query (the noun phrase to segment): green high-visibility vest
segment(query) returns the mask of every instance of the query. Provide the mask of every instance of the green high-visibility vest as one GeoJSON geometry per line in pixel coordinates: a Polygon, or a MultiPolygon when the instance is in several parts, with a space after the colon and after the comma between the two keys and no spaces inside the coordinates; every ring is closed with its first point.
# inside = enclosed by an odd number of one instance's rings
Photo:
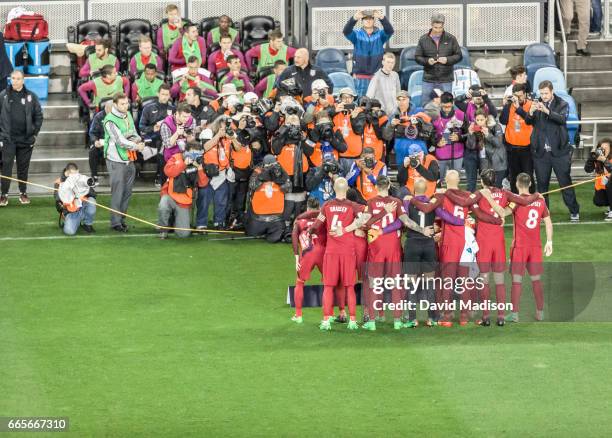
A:
{"type": "Polygon", "coordinates": [[[111,97],[117,93],[121,93],[124,91],[123,84],[123,79],[119,76],[117,76],[112,84],[108,84],[103,81],[101,77],[94,79],[94,83],[96,87],[96,93],[94,97],[93,102],[97,107],[101,100],[106,98],[111,97]]]}
{"type": "Polygon", "coordinates": [[[93,73],[99,70],[107,65],[115,66],[117,58],[112,54],[108,54],[107,59],[99,59],[95,53],[89,54],[88,60],[90,67],[90,72],[93,73]]]}
{"type": "MultiPolygon", "coordinates": [[[[219,43],[220,41],[221,31],[220,33],[220,29],[217,25],[217,27],[213,28],[210,32],[212,36],[212,43],[219,43]]],[[[233,43],[235,41],[237,34],[237,30],[234,29],[230,27],[228,31],[233,43]]]]}
{"type": "MultiPolygon", "coordinates": [[[[167,52],[176,40],[180,37],[181,33],[180,30],[180,26],[173,30],[170,28],[168,23],[164,23],[162,26],[162,39],[165,53],[167,52]]],[[[182,26],[186,23],[183,19],[182,26]]]]}
{"type": "Polygon", "coordinates": [[[198,65],[202,65],[202,55],[199,44],[197,38],[190,46],[185,35],[182,38],[182,49],[184,58],[186,63],[191,56],[195,56],[198,60],[198,65]]]}
{"type": "MultiPolygon", "coordinates": [[[[141,57],[141,53],[137,52],[135,56],[135,58],[136,68],[137,72],[143,72],[145,68],[145,64],[142,63],[141,57]]],[[[150,58],[149,62],[157,67],[157,56],[153,51],[150,56],[150,58]]]]}
{"type": "Polygon", "coordinates": [[[138,91],[138,95],[140,98],[142,100],[149,97],[157,96],[159,88],[164,82],[156,76],[152,82],[147,80],[144,73],[142,73],[136,83],[138,91]]]}
{"type": "Polygon", "coordinates": [[[244,80],[237,78],[239,77],[233,77],[230,81],[229,78],[229,73],[223,77],[218,86],[219,90],[222,90],[222,86],[227,83],[231,83],[235,85],[237,91],[241,91],[245,89],[245,84],[244,80]]]}
{"type": "Polygon", "coordinates": [[[184,81],[181,85],[181,94],[184,95],[190,87],[196,85],[202,90],[206,89],[211,90],[217,92],[213,85],[212,85],[207,82],[203,81],[198,77],[194,77],[187,75],[186,77],[187,81],[184,81]]]}
{"type": "Polygon", "coordinates": [[[276,76],[273,74],[266,76],[267,85],[264,94],[264,98],[269,98],[274,88],[274,87],[276,80],[276,76]]]}
{"type": "MultiPolygon", "coordinates": [[[[105,124],[110,121],[115,124],[125,138],[128,138],[136,134],[136,131],[133,119],[131,113],[127,113],[125,118],[118,117],[112,112],[107,114],[103,121],[103,124],[105,128],[104,143],[104,157],[107,158],[110,136],[105,124]]],[[[124,161],[129,161],[128,150],[124,148],[114,145],[120,158],[124,161]]]]}
{"type": "Polygon", "coordinates": [[[274,66],[274,64],[277,60],[281,60],[286,61],[287,53],[287,46],[283,44],[282,48],[278,51],[276,55],[272,55],[269,50],[269,43],[265,43],[261,45],[260,51],[260,55],[257,68],[258,72],[265,68],[274,66]]]}

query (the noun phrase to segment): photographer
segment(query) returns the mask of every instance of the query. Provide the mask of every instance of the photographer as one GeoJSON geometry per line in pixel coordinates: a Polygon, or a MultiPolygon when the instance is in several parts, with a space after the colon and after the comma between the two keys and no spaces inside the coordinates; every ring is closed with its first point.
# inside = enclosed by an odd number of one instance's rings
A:
{"type": "Polygon", "coordinates": [[[590,173],[594,172],[596,176],[595,185],[595,190],[593,200],[594,205],[601,207],[607,206],[608,210],[606,216],[605,221],[609,222],[612,221],[612,185],[610,175],[612,172],[612,139],[604,137],[592,151],[584,166],[585,172],[590,173]]]}
{"type": "Polygon", "coordinates": [[[149,103],[143,108],[141,117],[139,121],[139,131],[143,138],[151,141],[150,146],[158,150],[157,161],[158,164],[155,182],[156,186],[161,186],[165,180],[165,176],[163,173],[164,164],[162,146],[162,141],[160,133],[162,122],[166,117],[171,116],[174,110],[174,106],[170,102],[170,87],[166,84],[162,84],[159,89],[157,95],[157,100],[149,103]]]}
{"type": "Polygon", "coordinates": [[[273,155],[266,155],[261,166],[254,169],[249,181],[249,204],[245,235],[255,237],[265,237],[269,243],[279,242],[286,234],[285,222],[283,218],[283,213],[285,202],[285,194],[291,190],[291,182],[289,177],[278,163],[273,155]]]}
{"type": "Polygon", "coordinates": [[[162,142],[164,161],[168,161],[174,154],[185,150],[186,143],[195,140],[195,121],[191,115],[191,109],[187,103],[180,103],[177,107],[175,114],[165,117],[160,127],[160,134],[162,142]]]}
{"type": "Polygon", "coordinates": [[[339,93],[340,103],[335,105],[334,112],[330,113],[336,131],[341,133],[347,146],[347,151],[340,153],[340,165],[346,171],[351,168],[356,159],[360,157],[363,148],[361,135],[355,132],[353,124],[358,115],[364,111],[365,108],[357,107],[354,101],[357,94],[350,88],[346,87],[341,89],[339,93]]]}
{"type": "Polygon", "coordinates": [[[369,147],[373,148],[375,152],[375,156],[377,160],[384,160],[386,156],[385,143],[383,139],[383,128],[388,119],[382,109],[382,106],[379,100],[369,98],[364,96],[359,101],[359,107],[363,109],[352,122],[354,132],[362,137],[362,147],[369,147]]]}
{"type": "Polygon", "coordinates": [[[529,97],[526,85],[518,83],[512,87],[512,93],[505,101],[500,118],[500,123],[506,126],[504,137],[507,148],[507,152],[509,164],[509,177],[512,191],[517,194],[516,181],[516,177],[521,173],[525,173],[531,176],[530,192],[535,192],[535,184],[533,176],[534,170],[533,158],[531,152],[531,138],[533,127],[529,124],[525,120],[533,103],[529,97]]]}
{"type": "Polygon", "coordinates": [[[313,121],[317,113],[324,110],[331,110],[335,104],[335,101],[333,95],[329,93],[329,88],[327,83],[321,79],[317,79],[312,84],[312,95],[308,96],[304,98],[304,105],[305,113],[303,117],[303,122],[310,125],[313,121]]]}
{"type": "Polygon", "coordinates": [[[293,219],[302,212],[302,208],[306,200],[305,183],[305,176],[308,169],[307,155],[312,155],[314,149],[310,142],[306,142],[306,135],[303,131],[300,125],[300,121],[298,115],[288,115],[285,120],[285,124],[280,128],[272,140],[272,152],[285,172],[289,177],[292,184],[291,191],[285,195],[285,201],[284,218],[286,226],[290,226],[293,219]]]}
{"type": "Polygon", "coordinates": [[[498,114],[495,105],[489,97],[485,89],[476,84],[470,87],[465,95],[459,96],[455,99],[455,106],[459,109],[464,112],[468,123],[473,123],[475,119],[475,115],[476,111],[480,110],[484,111],[486,115],[490,115],[497,119],[498,114]]]}
{"type": "Polygon", "coordinates": [[[433,121],[433,125],[436,133],[435,142],[436,146],[435,155],[438,161],[440,170],[440,179],[444,179],[446,174],[447,170],[453,169],[459,171],[463,168],[464,143],[466,135],[464,126],[465,114],[460,110],[454,110],[454,100],[453,95],[449,92],[444,92],[441,97],[441,106],[440,117],[433,121]]]}
{"type": "MultiPolygon", "coordinates": [[[[208,179],[204,172],[202,164],[203,160],[202,151],[198,142],[193,141],[187,143],[185,152],[176,152],[167,162],[164,167],[164,172],[167,178],[159,193],[161,197],[158,208],[158,225],[165,227],[173,226],[184,230],[175,230],[175,235],[182,238],[191,236],[191,232],[186,229],[190,229],[191,211],[195,190],[199,190],[208,183],[208,179]],[[169,223],[174,216],[174,224],[169,223]]],[[[160,228],[159,235],[161,239],[167,239],[168,231],[160,228]]]]}
{"type": "Polygon", "coordinates": [[[334,183],[335,179],[342,176],[340,167],[338,161],[332,157],[326,157],[321,165],[311,170],[308,174],[306,180],[306,188],[309,193],[309,197],[318,199],[320,205],[323,205],[327,201],[335,198],[334,183]]]}
{"type": "Polygon", "coordinates": [[[376,159],[373,148],[367,147],[363,149],[360,159],[356,160],[347,174],[347,179],[349,186],[355,188],[358,193],[351,193],[356,199],[350,199],[361,204],[365,204],[372,198],[378,195],[376,187],[376,182],[379,176],[383,175],[387,176],[387,168],[384,162],[376,159]]]}
{"type": "Polygon", "coordinates": [[[230,166],[231,148],[242,148],[239,142],[231,118],[224,117],[216,120],[210,129],[204,129],[200,135],[200,140],[204,141],[204,170],[210,181],[208,185],[198,192],[197,205],[196,228],[204,231],[208,226],[208,212],[211,202],[214,209],[213,222],[213,229],[226,229],[227,210],[229,199],[230,183],[235,182],[235,175],[230,166]]]}
{"type": "Polygon", "coordinates": [[[475,121],[469,125],[465,148],[464,159],[464,166],[466,174],[467,184],[467,190],[473,193],[476,189],[476,185],[479,172],[479,167],[481,172],[487,169],[491,169],[495,171],[495,187],[502,188],[502,182],[506,174],[508,162],[507,161],[506,149],[502,141],[502,129],[491,115],[487,115],[484,110],[480,109],[475,112],[475,121]]]}
{"type": "Polygon", "coordinates": [[[341,134],[337,131],[333,131],[333,124],[326,110],[317,113],[315,118],[316,122],[314,128],[309,131],[306,143],[314,148],[313,152],[308,156],[308,160],[311,166],[316,167],[320,166],[327,159],[333,159],[337,161],[339,157],[339,153],[346,151],[347,146],[341,134]]]}
{"type": "Polygon", "coordinates": [[[404,158],[403,166],[398,169],[397,179],[400,186],[398,198],[402,199],[407,195],[414,195],[415,191],[415,181],[424,180],[426,184],[425,195],[431,197],[435,194],[437,185],[439,178],[439,169],[437,161],[434,155],[430,154],[426,155],[418,145],[411,145],[408,152],[408,156],[404,158]]]}
{"type": "Polygon", "coordinates": [[[95,199],[96,195],[93,189],[94,183],[93,179],[79,173],[78,166],[74,163],[68,163],[61,177],[57,180],[55,185],[58,190],[55,192],[56,204],[58,211],[63,212],[64,220],[63,230],[64,234],[71,236],[76,234],[81,225],[86,233],[94,233],[93,223],[95,218],[96,208],[95,199]]]}
{"type": "Polygon", "coordinates": [[[296,99],[290,96],[281,96],[274,105],[271,111],[267,102],[264,109],[268,109],[268,111],[264,113],[264,126],[268,133],[274,134],[285,122],[286,116],[297,115],[301,120],[304,115],[304,110],[300,104],[298,103],[296,99]]]}
{"type": "Polygon", "coordinates": [[[419,146],[426,155],[428,152],[429,144],[434,142],[434,131],[431,121],[431,117],[417,108],[411,103],[409,94],[405,91],[400,91],[397,97],[398,107],[394,113],[389,116],[389,120],[383,129],[383,138],[388,141],[392,141],[395,151],[396,161],[398,168],[402,167],[411,145],[415,144],[419,146]]]}

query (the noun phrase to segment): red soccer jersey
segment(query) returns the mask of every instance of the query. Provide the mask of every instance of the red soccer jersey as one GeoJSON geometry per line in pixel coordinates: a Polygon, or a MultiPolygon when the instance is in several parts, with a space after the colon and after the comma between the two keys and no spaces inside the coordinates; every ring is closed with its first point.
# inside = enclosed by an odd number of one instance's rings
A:
{"type": "MultiPolygon", "coordinates": [[[[442,223],[442,229],[441,246],[457,246],[463,248],[465,245],[465,227],[463,226],[452,225],[444,221],[442,223]]],[[[463,207],[454,203],[448,196],[445,196],[442,203],[442,208],[449,213],[457,218],[466,219],[469,211],[469,207],[463,207]]],[[[465,194],[469,196],[469,193],[465,194]]]]}
{"type": "MultiPolygon", "coordinates": [[[[476,236],[478,241],[480,242],[484,240],[491,241],[498,241],[499,239],[504,240],[504,235],[503,226],[489,223],[480,220],[477,225],[477,232],[476,236]]],[[[492,198],[503,208],[508,207],[508,197],[506,192],[498,188],[490,188],[492,198]]],[[[478,203],[478,208],[479,208],[486,213],[493,216],[498,217],[497,215],[486,198],[481,197],[478,203]]]]}
{"type": "MultiPolygon", "coordinates": [[[[371,224],[370,223],[370,228],[380,230],[392,223],[400,216],[405,213],[402,203],[400,200],[390,196],[385,197],[379,196],[375,196],[368,201],[368,212],[372,214],[373,217],[378,216],[385,211],[384,206],[389,203],[395,202],[397,205],[395,211],[386,214],[380,219],[371,224]]],[[[401,231],[398,230],[394,232],[380,235],[377,239],[370,243],[370,246],[377,249],[382,248],[395,248],[400,249],[400,243],[401,231]]]]}
{"type": "Polygon", "coordinates": [[[314,223],[320,211],[313,211],[311,212],[305,212],[297,217],[294,223],[294,229],[292,235],[294,254],[299,254],[303,257],[307,252],[314,251],[324,251],[327,235],[321,227],[310,235],[309,238],[307,231],[314,223]]]}
{"type": "Polygon", "coordinates": [[[549,212],[544,199],[539,199],[526,206],[517,205],[514,209],[513,213],[514,219],[514,226],[513,247],[521,248],[530,247],[536,247],[541,248],[540,225],[542,218],[549,217],[549,212]]]}
{"type": "Polygon", "coordinates": [[[326,250],[326,254],[330,254],[355,255],[355,250],[354,237],[353,233],[345,233],[341,236],[332,236],[328,233],[334,228],[339,227],[347,227],[354,221],[358,213],[364,211],[365,207],[348,200],[333,199],[326,202],[323,206],[317,220],[325,223],[327,232],[326,250]]]}

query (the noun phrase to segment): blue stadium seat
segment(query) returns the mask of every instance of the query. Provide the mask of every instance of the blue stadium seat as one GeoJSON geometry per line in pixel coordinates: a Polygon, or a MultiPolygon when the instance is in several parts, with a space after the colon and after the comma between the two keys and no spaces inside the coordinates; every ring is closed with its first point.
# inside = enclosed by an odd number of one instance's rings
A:
{"type": "Polygon", "coordinates": [[[419,65],[415,59],[416,46],[408,47],[403,49],[400,55],[399,68],[399,72],[401,87],[403,89],[407,89],[411,75],[416,71],[423,70],[423,66],[419,65]]]}
{"type": "Polygon", "coordinates": [[[421,70],[413,73],[410,78],[408,86],[408,92],[410,96],[411,102],[415,107],[421,107],[422,97],[423,75],[424,72],[421,70]]]}
{"type": "MultiPolygon", "coordinates": [[[[580,119],[577,107],[574,98],[565,92],[561,91],[554,93],[561,98],[567,102],[569,107],[569,111],[567,121],[579,121],[580,119]]],[[[579,131],[580,125],[576,124],[568,124],[568,132],[570,144],[575,145],[578,131],[579,131]]]]}
{"type": "Polygon", "coordinates": [[[333,72],[328,75],[333,84],[333,94],[338,96],[340,89],[347,87],[351,88],[352,90],[356,92],[356,89],[353,77],[346,72],[333,72]]]}
{"type": "Polygon", "coordinates": [[[344,72],[348,73],[344,52],[338,49],[334,48],[326,48],[317,52],[314,64],[329,74],[335,72],[344,72]]]}
{"type": "Polygon", "coordinates": [[[525,48],[523,60],[523,64],[526,68],[529,82],[533,84],[534,82],[536,71],[544,67],[557,67],[555,54],[552,48],[547,43],[533,43],[525,48]]]}
{"type": "Polygon", "coordinates": [[[472,69],[471,60],[469,52],[467,48],[462,46],[461,49],[462,56],[462,60],[458,63],[454,65],[454,70],[463,69],[472,69]]]}
{"type": "Polygon", "coordinates": [[[533,87],[534,92],[538,97],[539,93],[539,85],[542,81],[547,80],[552,81],[554,92],[563,92],[567,95],[567,87],[564,75],[558,68],[554,67],[544,67],[539,69],[536,73],[534,78],[533,87]]]}

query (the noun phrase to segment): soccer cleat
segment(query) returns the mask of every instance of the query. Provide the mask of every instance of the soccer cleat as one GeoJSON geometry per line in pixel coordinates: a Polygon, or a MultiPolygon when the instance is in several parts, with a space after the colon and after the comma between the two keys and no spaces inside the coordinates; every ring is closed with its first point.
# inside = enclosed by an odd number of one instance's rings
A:
{"type": "Polygon", "coordinates": [[[30,200],[26,193],[21,193],[19,197],[19,201],[22,205],[26,205],[30,204],[30,200]]]}
{"type": "Polygon", "coordinates": [[[8,205],[8,197],[7,195],[3,195],[1,196],[0,197],[0,207],[4,207],[8,205]]]}
{"type": "Polygon", "coordinates": [[[330,331],[331,329],[331,324],[330,319],[326,320],[322,320],[319,326],[319,329],[322,331],[330,331]]]}
{"type": "Polygon", "coordinates": [[[444,327],[452,327],[453,325],[454,324],[450,321],[440,321],[436,324],[439,326],[444,327]]]}
{"type": "Polygon", "coordinates": [[[536,319],[538,321],[543,321],[544,317],[544,313],[543,310],[536,310],[535,320],[536,319]]]}
{"type": "Polygon", "coordinates": [[[481,320],[476,321],[476,324],[480,326],[484,326],[487,327],[491,325],[490,320],[489,318],[484,318],[481,320]]]}
{"type": "Polygon", "coordinates": [[[403,326],[403,327],[408,328],[415,328],[419,326],[418,320],[414,319],[416,320],[410,320],[404,323],[403,326]]]}
{"type": "Polygon", "coordinates": [[[303,317],[301,316],[293,315],[290,320],[298,324],[302,324],[303,322],[303,317]]]}
{"type": "Polygon", "coordinates": [[[166,231],[160,231],[159,234],[159,238],[162,240],[164,240],[168,238],[168,232],[166,231]]]}
{"type": "Polygon", "coordinates": [[[505,319],[502,318],[498,318],[497,321],[497,326],[503,327],[504,325],[505,327],[505,319]]]}
{"type": "Polygon", "coordinates": [[[425,323],[425,326],[429,327],[433,327],[438,325],[438,323],[434,320],[430,318],[429,317],[425,323]]]}
{"type": "Polygon", "coordinates": [[[507,322],[518,323],[519,321],[519,316],[517,312],[513,312],[506,316],[505,321],[507,322]]]}
{"type": "Polygon", "coordinates": [[[340,323],[346,323],[347,321],[346,315],[344,314],[340,314],[339,316],[335,317],[333,322],[340,323]]]}
{"type": "Polygon", "coordinates": [[[337,317],[332,315],[332,316],[329,317],[328,320],[330,323],[334,323],[337,322],[337,317]]]}
{"type": "Polygon", "coordinates": [[[404,327],[404,325],[401,320],[397,319],[395,321],[394,319],[394,324],[393,326],[394,330],[399,330],[404,327]]]}
{"type": "Polygon", "coordinates": [[[355,320],[350,320],[347,325],[348,330],[356,330],[360,328],[355,320]]]}
{"type": "Polygon", "coordinates": [[[375,321],[370,320],[370,321],[365,322],[362,326],[363,329],[366,330],[372,331],[376,331],[376,325],[375,321]]]}

